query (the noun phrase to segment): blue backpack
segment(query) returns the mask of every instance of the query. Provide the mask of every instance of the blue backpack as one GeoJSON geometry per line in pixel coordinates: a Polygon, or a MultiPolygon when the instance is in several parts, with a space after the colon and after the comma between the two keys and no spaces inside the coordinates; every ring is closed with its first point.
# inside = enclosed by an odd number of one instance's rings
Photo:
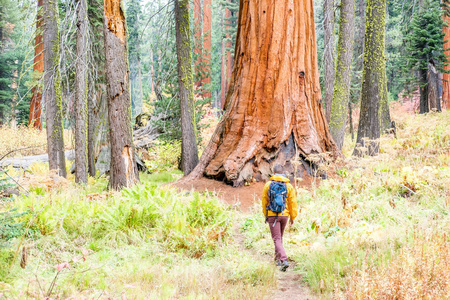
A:
{"type": "MultiPolygon", "coordinates": [[[[268,195],[269,197],[269,202],[266,209],[268,213],[269,210],[274,212],[277,213],[277,218],[279,213],[281,213],[285,210],[286,206],[287,192],[287,188],[286,183],[278,181],[272,181],[269,187],[268,195]]],[[[275,225],[277,220],[274,221],[273,228],[275,225]]]]}

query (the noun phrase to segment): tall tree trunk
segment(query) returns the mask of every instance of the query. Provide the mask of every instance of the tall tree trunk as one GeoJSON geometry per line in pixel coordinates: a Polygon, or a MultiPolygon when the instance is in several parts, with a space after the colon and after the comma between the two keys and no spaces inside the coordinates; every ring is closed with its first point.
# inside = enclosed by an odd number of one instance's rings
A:
{"type": "Polygon", "coordinates": [[[140,66],[140,44],[139,33],[140,35],[139,27],[141,11],[140,0],[131,0],[128,5],[127,14],[128,42],[129,49],[128,50],[130,69],[131,96],[132,106],[132,115],[134,116],[139,115],[142,111],[142,103],[143,99],[142,94],[142,86],[140,66]]]}
{"type": "Polygon", "coordinates": [[[221,109],[225,108],[224,107],[225,102],[226,82],[226,58],[225,47],[225,43],[222,39],[221,46],[221,86],[220,105],[221,109]]]}
{"type": "Polygon", "coordinates": [[[341,0],[340,11],[340,24],[337,54],[336,76],[334,84],[334,91],[333,95],[331,117],[329,125],[330,127],[330,131],[339,149],[342,149],[344,140],[347,115],[348,102],[350,101],[350,96],[352,60],[353,54],[355,6],[354,0],[341,0]]]}
{"type": "MultiPolygon", "coordinates": [[[[444,39],[444,54],[446,58],[450,61],[450,23],[449,8],[445,6],[444,9],[445,13],[444,14],[444,20],[447,24],[447,26],[444,25],[443,30],[445,34],[444,39]]],[[[450,109],[450,73],[443,73],[443,79],[442,86],[443,90],[442,97],[442,102],[441,109],[450,109]]],[[[450,63],[444,66],[444,70],[450,71],[450,63]]]]}
{"type": "MultiPolygon", "coordinates": [[[[202,0],[193,0],[194,4],[193,12],[194,14],[194,60],[195,58],[194,65],[194,71],[195,77],[199,77],[201,73],[202,55],[202,49],[203,45],[202,40],[202,0]]],[[[196,86],[200,86],[202,82],[195,82],[196,86]]]]}
{"type": "Polygon", "coordinates": [[[312,0],[302,0],[289,2],[273,0],[247,1],[241,0],[240,5],[234,67],[225,105],[226,111],[218,126],[197,167],[185,180],[189,180],[204,176],[225,180],[236,186],[248,181],[268,179],[273,165],[282,163],[286,168],[286,173],[293,176],[295,168],[292,162],[298,160],[307,160],[308,155],[331,151],[337,156],[339,152],[330,135],[321,104],[321,97],[317,59],[315,31],[312,0]]]}
{"type": "Polygon", "coordinates": [[[175,0],[176,37],[177,56],[178,66],[178,77],[181,114],[182,148],[182,169],[185,175],[189,174],[195,167],[198,163],[198,153],[196,141],[196,131],[195,112],[193,92],[193,83],[192,62],[190,36],[189,15],[188,0],[175,0]]]}
{"type": "Polygon", "coordinates": [[[324,0],[323,4],[323,8],[324,20],[323,22],[324,32],[324,79],[325,113],[327,122],[330,122],[334,87],[335,75],[335,59],[334,55],[335,47],[335,32],[334,28],[335,24],[334,0],[324,0]]]}
{"type": "Polygon", "coordinates": [[[202,96],[205,98],[211,98],[210,86],[211,82],[211,23],[212,19],[211,6],[211,0],[204,0],[203,19],[203,44],[202,51],[203,49],[202,62],[203,71],[202,86],[203,91],[202,96]]]}
{"type": "MultiPolygon", "coordinates": [[[[227,94],[229,88],[232,72],[233,63],[233,59],[231,53],[232,42],[230,33],[231,27],[228,23],[226,26],[226,41],[227,39],[226,48],[226,85],[225,83],[226,88],[226,92],[227,94]]],[[[226,9],[226,13],[225,18],[226,22],[229,23],[229,19],[231,16],[231,11],[228,9],[226,9]]],[[[229,3],[232,0],[228,0],[229,3]]]]}
{"type": "Polygon", "coordinates": [[[353,155],[363,155],[362,147],[368,150],[368,155],[376,155],[379,151],[380,123],[380,104],[387,100],[387,95],[386,74],[385,67],[386,63],[385,56],[385,26],[386,0],[367,0],[366,17],[364,51],[363,79],[361,93],[361,104],[360,115],[356,145],[353,155]]]}
{"type": "MultiPolygon", "coordinates": [[[[42,32],[43,19],[42,12],[43,0],[38,0],[36,29],[35,46],[34,64],[33,69],[34,74],[40,74],[33,79],[39,82],[44,70],[44,48],[42,32]]],[[[42,129],[41,112],[42,93],[42,89],[39,83],[31,89],[31,93],[32,95],[30,104],[29,121],[28,125],[36,128],[40,130],[42,129]]]]}
{"type": "Polygon", "coordinates": [[[77,11],[77,32],[76,51],[77,55],[75,81],[76,86],[75,93],[75,109],[76,113],[75,130],[75,182],[87,184],[88,174],[88,159],[87,142],[88,102],[88,87],[87,64],[87,9],[87,0],[78,0],[77,11]]]}
{"type": "Polygon", "coordinates": [[[61,76],[59,66],[60,53],[59,46],[58,15],[58,0],[44,0],[43,5],[43,12],[44,30],[43,34],[44,54],[44,96],[46,104],[46,118],[47,144],[49,160],[49,166],[50,170],[57,170],[60,176],[66,177],[66,171],[64,147],[63,135],[62,114],[61,76]]]}
{"type": "Polygon", "coordinates": [[[419,113],[421,114],[428,113],[429,111],[428,89],[428,79],[427,70],[423,69],[420,69],[419,72],[420,93],[419,113]]]}
{"type": "Polygon", "coordinates": [[[121,7],[121,0],[104,0],[104,33],[106,65],[107,94],[108,100],[108,116],[110,128],[111,156],[110,179],[109,186],[113,189],[120,189],[124,187],[129,187],[135,184],[140,180],[135,161],[133,147],[131,121],[131,102],[129,94],[129,74],[127,60],[127,44],[125,24],[125,17],[121,7]]]}

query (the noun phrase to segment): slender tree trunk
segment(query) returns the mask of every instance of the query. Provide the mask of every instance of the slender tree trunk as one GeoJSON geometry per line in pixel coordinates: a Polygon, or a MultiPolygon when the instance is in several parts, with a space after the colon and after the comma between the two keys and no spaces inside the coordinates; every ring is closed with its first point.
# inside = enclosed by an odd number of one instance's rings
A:
{"type": "Polygon", "coordinates": [[[95,117],[95,102],[93,95],[94,94],[92,91],[91,96],[88,100],[88,142],[87,146],[88,158],[88,172],[90,176],[95,177],[96,175],[95,158],[96,154],[95,147],[95,124],[97,124],[97,121],[95,117]]]}
{"type": "MultiPolygon", "coordinates": [[[[227,41],[226,46],[226,80],[226,92],[228,92],[229,87],[231,79],[233,63],[233,59],[231,54],[231,50],[232,44],[230,33],[231,27],[228,23],[226,26],[226,37],[227,41]]],[[[229,22],[229,18],[231,17],[231,11],[228,9],[226,9],[226,13],[225,18],[226,22],[229,22]]],[[[232,0],[228,0],[229,3],[232,0]]]]}
{"type": "MultiPolygon", "coordinates": [[[[35,48],[34,64],[33,68],[34,74],[40,74],[33,79],[39,82],[44,70],[44,48],[42,32],[43,19],[42,12],[43,0],[38,0],[37,17],[36,27],[35,48]]],[[[32,95],[30,104],[29,121],[28,125],[36,128],[40,130],[42,129],[41,112],[42,93],[42,89],[39,83],[31,89],[31,93],[32,95]]]]}
{"type": "Polygon", "coordinates": [[[226,60],[225,47],[225,43],[222,39],[221,48],[221,86],[220,105],[221,109],[225,108],[224,107],[225,102],[226,82],[226,60]]]}
{"type": "Polygon", "coordinates": [[[66,171],[64,147],[63,135],[62,116],[61,75],[60,77],[59,61],[60,53],[59,46],[58,17],[58,0],[44,0],[43,5],[43,12],[44,30],[43,34],[44,54],[44,96],[46,104],[46,118],[47,144],[49,160],[49,166],[50,170],[58,170],[58,174],[63,177],[67,175],[66,171]]]}
{"type": "Polygon", "coordinates": [[[329,125],[330,127],[330,131],[339,149],[342,149],[344,140],[346,123],[347,121],[347,113],[348,103],[350,99],[351,76],[354,36],[354,28],[355,6],[354,0],[341,0],[340,20],[340,24],[337,54],[336,76],[334,84],[334,91],[333,95],[331,117],[329,125]]]}
{"type": "Polygon", "coordinates": [[[353,142],[354,139],[354,130],[353,125],[352,110],[352,106],[351,101],[348,102],[349,114],[349,123],[351,138],[353,142]]]}
{"type": "MultiPolygon", "coordinates": [[[[202,54],[203,50],[202,49],[203,45],[202,40],[202,0],[193,0],[194,4],[193,13],[194,11],[194,60],[195,58],[194,65],[194,71],[195,77],[199,77],[202,71],[201,69],[202,59],[202,54]]],[[[201,85],[201,81],[195,83],[196,87],[201,85]]]]}
{"type": "MultiPolygon", "coordinates": [[[[445,34],[444,39],[444,54],[446,58],[450,61],[450,23],[449,8],[444,6],[444,20],[448,24],[442,28],[445,34]]],[[[450,109],[450,73],[443,73],[443,79],[442,86],[443,90],[442,97],[442,102],[441,109],[450,109]]],[[[446,64],[448,65],[444,65],[444,70],[450,71],[450,63],[446,64]]]]}
{"type": "Polygon", "coordinates": [[[227,181],[237,186],[249,181],[268,179],[274,164],[284,164],[287,175],[300,177],[302,174],[295,174],[294,162],[298,160],[306,161],[309,155],[328,151],[338,155],[339,151],[331,138],[322,108],[316,47],[316,42],[312,0],[302,0],[289,2],[273,0],[247,1],[240,1],[238,29],[235,52],[235,62],[225,104],[226,111],[218,126],[197,167],[185,180],[190,180],[205,176],[227,181]]]}
{"type": "Polygon", "coordinates": [[[108,102],[108,116],[110,128],[111,154],[110,180],[109,185],[112,189],[120,189],[124,187],[130,187],[139,181],[139,176],[135,161],[133,147],[131,123],[131,102],[129,94],[129,74],[127,60],[127,41],[125,25],[125,17],[121,7],[121,0],[104,0],[104,33],[106,65],[107,92],[108,102]]]}
{"type": "Polygon", "coordinates": [[[361,92],[361,104],[360,115],[356,145],[353,155],[364,155],[363,149],[367,149],[369,155],[376,155],[379,151],[380,123],[380,104],[387,100],[387,91],[385,65],[385,26],[386,0],[368,0],[367,4],[366,13],[364,52],[363,81],[361,92]]]}
{"type": "Polygon", "coordinates": [[[211,80],[211,21],[212,17],[211,8],[211,0],[204,0],[203,19],[203,44],[202,51],[203,49],[202,62],[203,71],[202,86],[203,91],[202,96],[205,98],[210,98],[211,96],[210,88],[211,80]]]}
{"type": "Polygon", "coordinates": [[[420,86],[420,94],[419,113],[421,114],[428,113],[429,111],[428,89],[428,79],[427,70],[421,69],[419,70],[420,86]]]}
{"type": "Polygon", "coordinates": [[[196,131],[195,112],[193,94],[193,85],[192,62],[190,36],[189,15],[188,0],[175,0],[176,37],[178,68],[178,75],[179,91],[181,111],[182,150],[182,169],[185,175],[189,174],[195,167],[198,163],[198,153],[196,141],[196,131]]]}
{"type": "Polygon", "coordinates": [[[335,32],[334,28],[335,24],[334,0],[324,0],[323,5],[324,22],[323,20],[324,33],[324,83],[325,109],[327,122],[330,122],[334,87],[335,75],[335,58],[334,54],[335,48],[335,32]]]}
{"type": "Polygon", "coordinates": [[[88,87],[87,64],[87,27],[88,23],[87,14],[87,0],[78,0],[77,11],[77,34],[76,51],[77,55],[75,81],[76,86],[75,95],[75,109],[76,113],[75,130],[75,182],[87,184],[88,176],[88,158],[87,143],[88,101],[88,87]]]}

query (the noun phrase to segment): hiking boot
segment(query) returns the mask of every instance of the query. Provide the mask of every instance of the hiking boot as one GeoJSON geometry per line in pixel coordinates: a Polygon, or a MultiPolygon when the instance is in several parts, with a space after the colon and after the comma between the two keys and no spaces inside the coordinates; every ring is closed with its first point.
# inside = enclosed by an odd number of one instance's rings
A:
{"type": "Polygon", "coordinates": [[[289,266],[289,264],[287,260],[283,261],[281,263],[280,271],[285,272],[289,266]]]}
{"type": "Polygon", "coordinates": [[[282,264],[281,260],[277,260],[276,262],[276,266],[279,267],[283,266],[282,265],[282,264]]]}

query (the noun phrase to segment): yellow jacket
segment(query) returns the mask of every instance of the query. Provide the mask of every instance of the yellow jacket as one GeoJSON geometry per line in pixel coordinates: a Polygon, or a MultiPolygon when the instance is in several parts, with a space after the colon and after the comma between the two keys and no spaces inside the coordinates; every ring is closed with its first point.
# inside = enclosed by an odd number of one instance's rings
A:
{"type": "Polygon", "coordinates": [[[276,216],[277,214],[271,211],[267,211],[267,206],[269,202],[269,198],[268,193],[271,181],[280,181],[286,183],[287,190],[286,209],[280,214],[277,216],[290,216],[291,220],[295,219],[298,213],[297,203],[296,198],[296,193],[294,187],[289,183],[289,179],[283,176],[276,174],[269,179],[271,180],[267,182],[264,187],[262,197],[262,207],[263,213],[266,217],[269,216],[276,216]]]}

